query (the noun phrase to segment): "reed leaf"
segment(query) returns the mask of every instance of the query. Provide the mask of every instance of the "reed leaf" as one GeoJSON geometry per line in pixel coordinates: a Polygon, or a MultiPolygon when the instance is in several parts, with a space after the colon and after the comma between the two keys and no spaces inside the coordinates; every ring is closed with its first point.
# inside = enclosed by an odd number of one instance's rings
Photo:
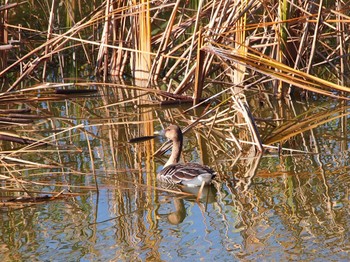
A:
{"type": "Polygon", "coordinates": [[[249,68],[275,79],[278,79],[297,87],[320,94],[342,99],[349,100],[349,98],[341,95],[337,95],[332,92],[337,91],[349,93],[350,88],[333,83],[315,76],[290,67],[264,55],[254,50],[249,49],[249,52],[241,53],[239,51],[225,48],[212,44],[213,45],[204,46],[202,50],[213,54],[221,58],[223,62],[227,63],[229,65],[234,62],[237,62],[243,64],[249,68]]]}

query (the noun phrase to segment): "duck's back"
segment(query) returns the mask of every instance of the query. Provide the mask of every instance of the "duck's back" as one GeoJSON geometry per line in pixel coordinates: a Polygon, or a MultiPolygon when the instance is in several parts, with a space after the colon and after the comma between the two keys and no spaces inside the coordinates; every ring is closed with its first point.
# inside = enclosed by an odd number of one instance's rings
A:
{"type": "Polygon", "coordinates": [[[157,178],[160,181],[165,183],[180,184],[191,186],[200,186],[204,180],[206,184],[210,184],[211,180],[216,176],[216,172],[207,166],[202,165],[195,163],[189,163],[183,164],[180,163],[169,165],[165,167],[158,173],[157,178]]]}

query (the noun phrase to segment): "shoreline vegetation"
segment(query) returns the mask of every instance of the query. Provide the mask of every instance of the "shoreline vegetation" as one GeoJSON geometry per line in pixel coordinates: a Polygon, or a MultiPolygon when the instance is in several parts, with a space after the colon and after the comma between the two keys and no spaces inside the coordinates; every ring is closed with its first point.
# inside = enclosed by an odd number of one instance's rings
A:
{"type": "MultiPolygon", "coordinates": [[[[271,1],[179,1],[82,1],[47,1],[37,0],[0,5],[0,75],[1,79],[0,102],[0,115],[1,165],[4,194],[0,198],[7,202],[25,194],[29,203],[46,200],[42,189],[52,188],[49,199],[63,197],[62,188],[98,191],[98,173],[94,164],[93,138],[99,138],[110,147],[114,169],[118,170],[117,153],[113,150],[132,137],[153,135],[156,126],[164,126],[173,121],[180,122],[184,132],[196,129],[202,159],[210,159],[214,163],[215,155],[223,154],[234,163],[241,154],[259,156],[264,151],[312,154],[318,152],[305,145],[304,134],[323,124],[339,121],[346,135],[349,115],[350,5],[339,1],[316,2],[291,0],[271,1]],[[83,152],[75,143],[78,137],[85,137],[89,172],[85,173],[66,166],[63,155],[69,152],[83,152]],[[55,174],[66,176],[70,174],[90,176],[89,182],[73,185],[62,181],[51,183],[45,180],[29,179],[26,175],[37,171],[44,176],[55,174]],[[306,108],[301,112],[295,112],[294,105],[300,99],[304,101],[323,101],[319,106],[306,108]],[[74,105],[63,113],[54,107],[54,102],[74,101],[74,105]],[[93,118],[104,119],[109,131],[95,132],[103,125],[93,118]],[[325,102],[331,98],[339,104],[332,108],[325,102]],[[30,153],[34,150],[38,152],[38,158],[31,160],[30,153]],[[266,117],[261,108],[274,113],[266,117]],[[182,104],[181,110],[171,108],[182,104]]],[[[167,151],[155,152],[154,143],[149,141],[142,149],[148,160],[167,151]]],[[[133,168],[132,149],[128,150],[123,156],[133,168]]],[[[250,173],[254,176],[257,166],[252,163],[250,173]]],[[[146,166],[147,171],[151,173],[154,168],[146,166]]],[[[141,154],[135,157],[141,162],[141,154]]]]}

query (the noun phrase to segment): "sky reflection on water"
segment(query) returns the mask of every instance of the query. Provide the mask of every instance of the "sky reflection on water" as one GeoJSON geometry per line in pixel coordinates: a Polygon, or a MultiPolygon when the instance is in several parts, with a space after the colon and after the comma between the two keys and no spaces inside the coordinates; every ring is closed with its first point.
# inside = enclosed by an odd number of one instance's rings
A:
{"type": "MultiPolygon", "coordinates": [[[[171,261],[273,261],[318,261],[322,260],[347,261],[349,254],[349,185],[349,150],[349,135],[332,136],[324,130],[324,125],[315,130],[319,154],[287,153],[280,157],[275,152],[267,153],[260,157],[239,157],[236,163],[222,155],[211,164],[218,172],[217,182],[210,189],[210,198],[203,196],[200,201],[159,188],[155,180],[155,174],[163,164],[162,158],[148,159],[147,147],[130,145],[122,141],[113,141],[117,160],[113,166],[109,140],[106,135],[112,127],[95,125],[89,129],[97,137],[90,137],[90,142],[93,146],[96,172],[100,189],[99,195],[87,189],[78,197],[11,209],[1,208],[0,251],[1,261],[171,261]]],[[[68,181],[70,185],[84,185],[94,187],[94,177],[91,171],[85,135],[73,142],[82,149],[81,154],[64,154],[64,161],[77,170],[90,173],[65,173],[65,177],[49,173],[40,177],[41,181],[55,182],[68,181]]],[[[200,162],[196,137],[192,131],[186,134],[184,157],[187,161],[200,162]]],[[[304,142],[315,138],[310,135],[304,134],[304,142]]],[[[157,149],[164,140],[159,140],[154,145],[157,149]]],[[[36,172],[26,172],[36,180],[36,172]]],[[[46,189],[56,190],[54,185],[46,189]]],[[[97,122],[95,118],[86,123],[97,122]]],[[[118,135],[122,136],[119,128],[118,135]]],[[[209,155],[208,161],[213,160],[209,155]]]]}

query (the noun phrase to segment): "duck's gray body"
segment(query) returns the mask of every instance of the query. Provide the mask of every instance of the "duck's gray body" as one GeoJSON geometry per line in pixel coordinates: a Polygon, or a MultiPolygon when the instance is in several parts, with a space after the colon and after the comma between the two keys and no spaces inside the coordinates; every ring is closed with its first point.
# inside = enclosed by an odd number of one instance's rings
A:
{"type": "Polygon", "coordinates": [[[173,141],[173,147],[171,155],[169,159],[161,171],[157,174],[157,178],[160,182],[170,184],[180,184],[185,185],[191,187],[200,186],[204,183],[209,185],[216,174],[215,171],[207,166],[202,165],[195,163],[179,163],[180,155],[181,154],[183,137],[181,130],[178,126],[174,125],[170,125],[164,132],[167,138],[173,141]]]}

